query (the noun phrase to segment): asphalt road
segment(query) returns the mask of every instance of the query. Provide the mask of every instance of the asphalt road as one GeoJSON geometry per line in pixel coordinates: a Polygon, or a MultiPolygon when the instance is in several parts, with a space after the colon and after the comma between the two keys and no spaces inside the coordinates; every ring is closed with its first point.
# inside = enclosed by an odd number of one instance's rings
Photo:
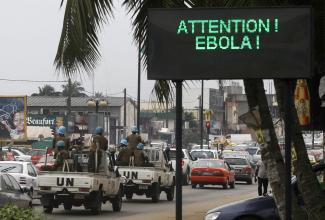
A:
{"type": "MultiPolygon", "coordinates": [[[[102,213],[97,216],[91,215],[90,211],[86,210],[82,207],[75,207],[70,211],[65,211],[61,205],[58,209],[54,209],[52,214],[46,216],[46,220],[59,220],[66,219],[75,220],[88,219],[86,220],[94,219],[98,220],[102,219],[125,220],[171,220],[175,219],[175,199],[171,202],[167,201],[165,192],[162,192],[159,203],[152,203],[150,199],[146,199],[145,196],[134,196],[132,201],[123,200],[123,206],[121,212],[113,212],[112,209],[111,203],[108,202],[102,206],[102,213]]],[[[247,185],[244,183],[238,183],[237,181],[235,189],[224,189],[220,186],[213,186],[209,187],[192,189],[191,186],[183,186],[183,219],[190,220],[203,219],[206,211],[217,206],[244,199],[255,197],[257,194],[257,184],[247,185]]],[[[42,207],[37,199],[35,202],[35,212],[42,212],[42,207]]]]}

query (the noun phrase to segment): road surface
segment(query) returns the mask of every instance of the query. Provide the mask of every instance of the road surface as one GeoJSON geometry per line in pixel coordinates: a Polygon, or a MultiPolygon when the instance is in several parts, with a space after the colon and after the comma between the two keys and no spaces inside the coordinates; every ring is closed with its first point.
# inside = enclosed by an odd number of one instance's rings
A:
{"type": "MultiPolygon", "coordinates": [[[[58,209],[54,209],[52,214],[46,214],[46,220],[79,220],[86,219],[84,220],[94,219],[99,220],[103,219],[118,220],[171,220],[175,219],[175,199],[171,202],[167,201],[165,192],[162,192],[159,203],[152,203],[150,199],[146,199],[145,196],[134,196],[132,201],[123,200],[123,206],[121,212],[113,212],[112,210],[111,203],[108,202],[102,206],[102,213],[97,216],[92,215],[89,210],[86,210],[82,207],[75,207],[70,211],[65,211],[61,205],[58,209]]],[[[202,220],[207,210],[208,210],[217,206],[244,199],[255,197],[257,194],[257,184],[247,185],[244,183],[238,183],[237,181],[235,189],[224,189],[220,186],[213,186],[209,187],[192,189],[191,186],[183,186],[183,219],[190,220],[202,220]]],[[[40,206],[38,201],[35,201],[35,210],[38,212],[42,212],[42,207],[40,206]]]]}

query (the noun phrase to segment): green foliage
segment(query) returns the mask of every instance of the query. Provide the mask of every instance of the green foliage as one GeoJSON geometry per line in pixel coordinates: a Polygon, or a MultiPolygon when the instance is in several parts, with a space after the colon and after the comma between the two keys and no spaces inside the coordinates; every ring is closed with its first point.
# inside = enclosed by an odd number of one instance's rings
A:
{"type": "Polygon", "coordinates": [[[21,208],[16,207],[18,206],[7,204],[9,205],[3,206],[5,207],[0,208],[0,219],[3,220],[44,220],[45,218],[43,215],[39,214],[35,214],[31,208],[25,208],[27,209],[21,208]]]}

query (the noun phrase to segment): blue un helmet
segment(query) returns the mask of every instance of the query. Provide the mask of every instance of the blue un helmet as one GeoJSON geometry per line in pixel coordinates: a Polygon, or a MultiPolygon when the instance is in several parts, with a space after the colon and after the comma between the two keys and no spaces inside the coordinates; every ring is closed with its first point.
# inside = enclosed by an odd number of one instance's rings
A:
{"type": "Polygon", "coordinates": [[[134,133],[138,133],[138,128],[136,126],[132,126],[134,127],[131,127],[131,132],[134,133]]]}
{"type": "Polygon", "coordinates": [[[144,144],[143,143],[139,143],[137,146],[138,151],[139,150],[143,150],[144,148],[144,144]]]}
{"type": "Polygon", "coordinates": [[[63,150],[65,146],[65,142],[62,140],[61,140],[57,142],[56,145],[58,148],[58,150],[63,150]]]}
{"type": "Polygon", "coordinates": [[[126,139],[122,139],[120,143],[122,145],[126,145],[124,146],[128,145],[128,141],[126,139]]]}
{"type": "Polygon", "coordinates": [[[102,135],[103,132],[103,128],[102,127],[98,127],[95,129],[95,133],[98,135],[102,135]]]}
{"type": "Polygon", "coordinates": [[[63,126],[60,126],[57,131],[58,134],[60,135],[64,135],[66,130],[67,129],[63,126]]]}

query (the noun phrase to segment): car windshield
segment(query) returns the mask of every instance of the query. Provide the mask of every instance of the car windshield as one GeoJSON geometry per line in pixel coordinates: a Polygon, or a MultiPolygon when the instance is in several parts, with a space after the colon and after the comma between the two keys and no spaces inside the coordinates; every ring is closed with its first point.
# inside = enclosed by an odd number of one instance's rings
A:
{"type": "Polygon", "coordinates": [[[247,148],[246,151],[251,155],[257,154],[256,153],[258,149],[259,148],[247,148]]]}
{"type": "MultiPolygon", "coordinates": [[[[44,156],[45,157],[41,157],[39,161],[39,163],[45,163],[45,161],[46,157],[44,156]]],[[[47,156],[47,161],[50,162],[48,161],[53,161],[53,159],[54,161],[53,156],[47,156]]]]}
{"type": "Polygon", "coordinates": [[[23,166],[21,164],[9,163],[1,163],[0,166],[0,172],[5,173],[22,173],[23,171],[23,166]]]}
{"type": "Polygon", "coordinates": [[[214,158],[214,156],[213,152],[209,151],[192,151],[191,154],[192,157],[195,158],[201,159],[203,158],[207,159],[214,158]]]}
{"type": "Polygon", "coordinates": [[[246,165],[248,164],[246,159],[242,158],[224,158],[226,162],[227,161],[230,165],[246,165]]]}
{"type": "Polygon", "coordinates": [[[224,167],[224,162],[219,160],[199,160],[194,163],[194,167],[207,167],[222,168],[224,167]]]}

